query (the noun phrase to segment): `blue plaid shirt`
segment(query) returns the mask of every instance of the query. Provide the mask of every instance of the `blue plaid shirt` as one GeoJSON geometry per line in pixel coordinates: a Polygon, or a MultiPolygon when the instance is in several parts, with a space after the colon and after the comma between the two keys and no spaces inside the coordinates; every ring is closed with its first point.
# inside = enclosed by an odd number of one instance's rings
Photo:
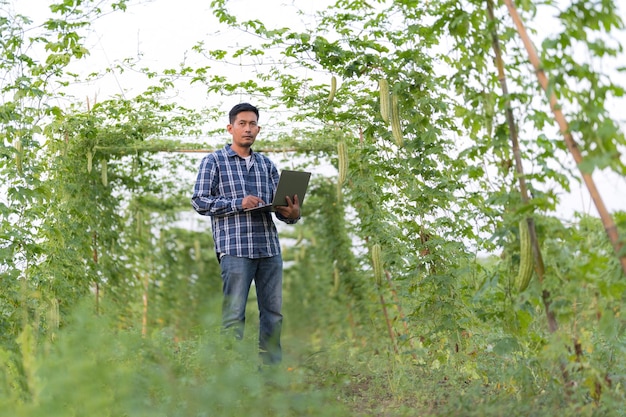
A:
{"type": "MultiPolygon", "coordinates": [[[[194,208],[199,214],[211,216],[213,236],[216,252],[239,257],[256,258],[268,257],[280,254],[280,246],[277,231],[270,212],[262,213],[248,213],[243,211],[242,202],[246,195],[255,195],[267,202],[271,202],[279,179],[278,169],[270,159],[258,153],[251,152],[251,162],[249,170],[245,160],[232,150],[229,144],[223,148],[205,156],[201,161],[191,201],[194,208]]],[[[275,213],[278,219],[287,223],[294,223],[298,220],[292,220],[275,213]]]]}

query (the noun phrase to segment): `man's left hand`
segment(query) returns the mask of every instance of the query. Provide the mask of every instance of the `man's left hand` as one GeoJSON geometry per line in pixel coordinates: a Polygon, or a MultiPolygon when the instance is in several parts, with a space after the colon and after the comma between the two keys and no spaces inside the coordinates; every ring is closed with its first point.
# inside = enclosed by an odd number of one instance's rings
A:
{"type": "Polygon", "coordinates": [[[287,206],[279,206],[274,209],[279,213],[283,216],[288,219],[292,219],[292,220],[300,218],[300,206],[298,196],[294,194],[293,201],[288,195],[286,198],[287,206]]]}

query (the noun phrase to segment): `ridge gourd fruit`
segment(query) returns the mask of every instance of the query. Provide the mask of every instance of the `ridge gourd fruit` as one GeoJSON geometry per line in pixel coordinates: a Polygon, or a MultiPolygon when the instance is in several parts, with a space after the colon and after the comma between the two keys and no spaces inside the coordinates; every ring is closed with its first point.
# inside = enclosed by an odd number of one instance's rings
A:
{"type": "Polygon", "coordinates": [[[403,136],[401,124],[400,120],[398,100],[397,96],[393,95],[391,97],[391,121],[392,133],[396,143],[399,147],[403,146],[403,136]]]}
{"type": "Polygon", "coordinates": [[[340,141],[337,145],[338,157],[338,180],[339,184],[343,184],[346,179],[348,170],[348,155],[346,143],[344,141],[340,141]]]}
{"type": "Polygon", "coordinates": [[[91,173],[92,169],[93,158],[93,154],[91,150],[90,149],[87,153],[87,169],[88,173],[91,173]]]}
{"type": "Polygon", "coordinates": [[[379,80],[379,97],[380,113],[382,118],[385,122],[389,123],[390,119],[390,113],[389,90],[389,85],[386,79],[383,78],[379,80]]]}
{"type": "Polygon", "coordinates": [[[528,286],[532,277],[533,271],[533,258],[529,227],[526,219],[522,219],[519,223],[520,251],[520,264],[516,282],[518,284],[518,288],[520,292],[524,291],[528,286]]]}
{"type": "Polygon", "coordinates": [[[343,140],[337,143],[338,163],[338,170],[337,193],[337,201],[341,203],[342,197],[342,187],[347,177],[348,167],[348,156],[346,143],[343,140]]]}
{"type": "Polygon", "coordinates": [[[379,243],[373,245],[371,251],[373,270],[376,283],[378,285],[382,284],[383,270],[383,265],[381,247],[379,243]]]}
{"type": "Polygon", "coordinates": [[[101,180],[104,187],[108,187],[108,167],[107,160],[102,158],[101,163],[101,180]]]}
{"type": "Polygon", "coordinates": [[[336,93],[337,85],[337,80],[335,76],[333,75],[331,78],[330,90],[327,102],[327,104],[331,104],[334,99],[336,93]]]}

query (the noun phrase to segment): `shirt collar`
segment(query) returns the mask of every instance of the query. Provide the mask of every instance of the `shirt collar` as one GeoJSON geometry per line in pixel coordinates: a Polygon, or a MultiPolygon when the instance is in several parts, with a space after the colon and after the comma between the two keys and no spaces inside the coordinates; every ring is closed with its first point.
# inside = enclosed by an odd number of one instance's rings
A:
{"type": "MultiPolygon", "coordinates": [[[[234,150],[233,151],[230,144],[225,145],[225,149],[229,157],[239,156],[234,150]]],[[[250,156],[253,157],[254,153],[254,152],[251,147],[251,151],[250,156]]]]}

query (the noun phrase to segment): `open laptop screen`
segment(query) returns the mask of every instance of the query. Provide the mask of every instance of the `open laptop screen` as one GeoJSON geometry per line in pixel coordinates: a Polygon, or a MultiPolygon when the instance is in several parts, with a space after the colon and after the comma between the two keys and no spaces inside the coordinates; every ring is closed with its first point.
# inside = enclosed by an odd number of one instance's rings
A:
{"type": "Polygon", "coordinates": [[[293,195],[298,195],[300,205],[303,204],[311,174],[310,172],[289,170],[283,170],[280,175],[279,182],[272,202],[264,205],[243,210],[247,212],[258,212],[275,211],[275,207],[280,206],[287,206],[286,196],[288,196],[293,199],[293,195]]]}

